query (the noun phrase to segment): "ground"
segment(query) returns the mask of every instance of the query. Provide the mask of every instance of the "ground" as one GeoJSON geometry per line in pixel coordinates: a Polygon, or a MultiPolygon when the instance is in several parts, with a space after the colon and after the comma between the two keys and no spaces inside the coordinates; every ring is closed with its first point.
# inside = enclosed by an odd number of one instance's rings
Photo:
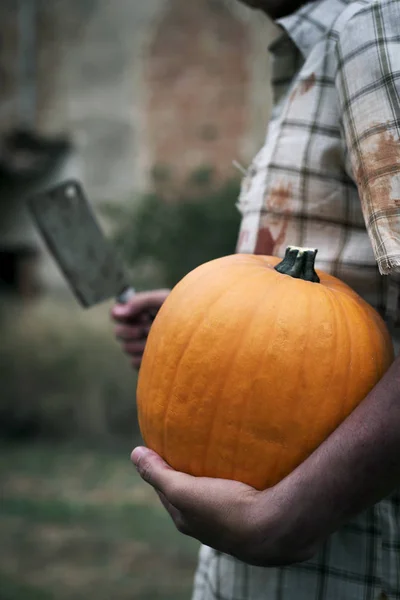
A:
{"type": "Polygon", "coordinates": [[[196,542],[180,534],[176,531],[152,490],[141,481],[129,459],[129,451],[99,451],[39,444],[0,447],[0,479],[1,499],[0,522],[0,587],[2,600],[78,600],[91,598],[105,600],[189,600],[198,546],[196,542]]]}

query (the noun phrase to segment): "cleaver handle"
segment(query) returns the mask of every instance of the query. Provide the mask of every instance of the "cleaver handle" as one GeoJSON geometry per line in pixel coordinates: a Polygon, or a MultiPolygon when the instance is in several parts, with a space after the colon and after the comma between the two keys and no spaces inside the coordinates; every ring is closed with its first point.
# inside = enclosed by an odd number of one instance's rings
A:
{"type": "MultiPolygon", "coordinates": [[[[117,302],[120,304],[127,304],[136,294],[136,290],[132,287],[127,287],[117,298],[117,302]]],[[[148,313],[148,317],[149,317],[151,322],[154,321],[158,311],[158,309],[149,309],[148,313]]]]}
{"type": "Polygon", "coordinates": [[[127,287],[117,298],[117,302],[120,304],[127,304],[136,294],[136,292],[134,288],[130,287],[127,287]]]}

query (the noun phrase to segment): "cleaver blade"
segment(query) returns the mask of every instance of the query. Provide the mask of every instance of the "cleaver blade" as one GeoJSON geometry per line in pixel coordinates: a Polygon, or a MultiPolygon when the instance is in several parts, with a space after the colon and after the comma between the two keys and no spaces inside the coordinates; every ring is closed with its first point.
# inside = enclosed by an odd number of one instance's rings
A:
{"type": "Polygon", "coordinates": [[[118,302],[125,303],[136,293],[130,285],[122,261],[104,234],[80,182],[73,180],[68,180],[27,200],[28,208],[48,249],[55,259],[74,294],[82,306],[87,308],[116,297],[118,302]]]}

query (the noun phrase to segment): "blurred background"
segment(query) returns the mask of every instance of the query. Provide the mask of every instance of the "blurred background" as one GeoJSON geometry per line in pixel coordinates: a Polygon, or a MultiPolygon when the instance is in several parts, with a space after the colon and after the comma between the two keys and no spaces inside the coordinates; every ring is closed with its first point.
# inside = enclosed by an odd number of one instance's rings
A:
{"type": "Polygon", "coordinates": [[[189,600],[198,545],[175,531],[151,490],[140,481],[129,461],[129,452],[140,439],[135,410],[136,376],[115,342],[109,315],[111,302],[86,311],[78,306],[53,260],[43,246],[25,208],[26,197],[69,176],[81,179],[108,236],[114,241],[130,271],[133,284],[140,289],[175,285],[186,273],[204,261],[234,252],[240,217],[235,205],[242,175],[231,163],[236,160],[245,169],[263,141],[270,108],[268,46],[276,33],[271,24],[232,0],[2,0],[0,6],[0,431],[0,596],[1,600],[95,599],[189,600]]]}

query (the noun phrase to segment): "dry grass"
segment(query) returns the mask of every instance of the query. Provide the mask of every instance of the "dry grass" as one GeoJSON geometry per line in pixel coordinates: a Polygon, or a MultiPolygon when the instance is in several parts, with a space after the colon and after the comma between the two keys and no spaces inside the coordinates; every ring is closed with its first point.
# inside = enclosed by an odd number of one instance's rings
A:
{"type": "Polygon", "coordinates": [[[77,600],[91,598],[98,600],[189,600],[197,550],[197,543],[177,533],[151,489],[140,480],[129,460],[129,451],[123,454],[76,450],[72,448],[40,445],[6,447],[1,448],[0,472],[2,495],[2,509],[0,519],[0,585],[2,600],[38,599],[77,600]]]}

